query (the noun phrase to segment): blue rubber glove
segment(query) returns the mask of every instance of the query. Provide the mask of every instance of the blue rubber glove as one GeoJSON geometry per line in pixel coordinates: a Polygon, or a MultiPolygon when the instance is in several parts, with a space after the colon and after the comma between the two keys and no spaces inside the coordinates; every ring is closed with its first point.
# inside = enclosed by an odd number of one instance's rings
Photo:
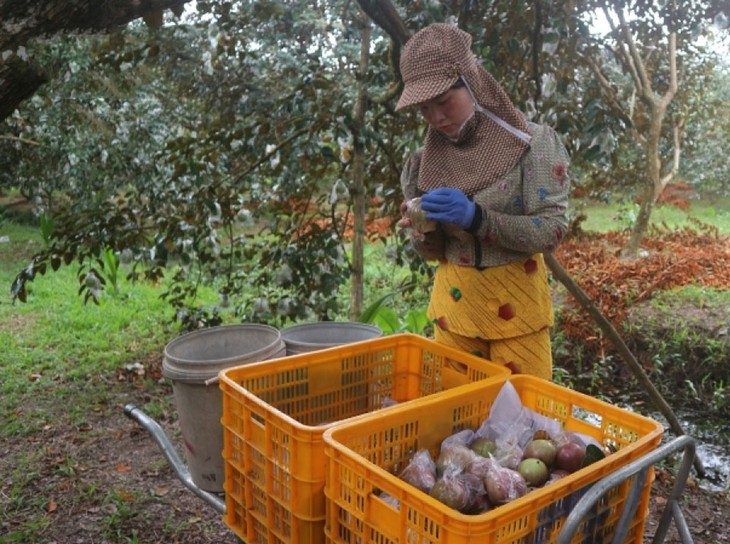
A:
{"type": "Polygon", "coordinates": [[[442,187],[433,190],[421,196],[421,207],[426,213],[426,219],[445,222],[457,225],[464,229],[468,229],[473,222],[476,210],[476,204],[472,201],[461,191],[457,189],[442,187]]]}

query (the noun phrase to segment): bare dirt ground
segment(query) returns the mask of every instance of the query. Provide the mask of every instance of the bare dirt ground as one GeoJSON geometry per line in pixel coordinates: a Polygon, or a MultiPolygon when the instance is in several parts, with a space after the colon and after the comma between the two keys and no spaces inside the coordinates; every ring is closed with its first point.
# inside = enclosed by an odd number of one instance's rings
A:
{"type": "MultiPolygon", "coordinates": [[[[114,385],[106,405],[95,407],[82,428],[65,424],[62,407],[27,406],[18,408],[18,417],[26,417],[34,410],[56,410],[56,424],[50,424],[38,433],[3,442],[0,446],[0,504],[12,510],[12,515],[5,517],[0,530],[0,542],[28,542],[12,536],[22,524],[38,523],[39,511],[46,526],[37,542],[46,544],[153,543],[213,543],[236,542],[235,538],[212,507],[195,496],[176,478],[150,434],[123,414],[123,407],[129,402],[142,407],[154,395],[172,394],[169,386],[159,385],[154,392],[139,389],[138,384],[122,382],[114,385]],[[39,497],[38,501],[17,504],[14,498],[18,495],[39,497]],[[37,472],[30,475],[22,470],[24,465],[37,472]],[[23,490],[14,489],[23,481],[23,490]]],[[[177,446],[177,426],[171,413],[157,419],[177,446]]]]}
{"type": "MultiPolygon", "coordinates": [[[[21,525],[40,518],[46,525],[38,542],[49,544],[152,543],[237,543],[236,538],[212,507],[193,494],[177,479],[150,435],[143,429],[123,415],[123,407],[130,402],[141,406],[157,396],[171,395],[170,385],[159,383],[152,392],[133,379],[125,381],[110,377],[114,382],[106,405],[94,407],[84,428],[69,426],[63,420],[63,406],[27,406],[18,408],[18,418],[32,410],[53,410],[58,414],[55,423],[34,434],[4,441],[0,447],[0,503],[6,511],[0,531],[0,542],[20,542],[12,536],[21,525]],[[22,480],[24,489],[20,493],[25,497],[39,497],[38,501],[17,502],[17,486],[22,480]],[[23,472],[25,464],[35,474],[23,472]]],[[[680,502],[694,543],[721,543],[730,540],[730,502],[726,493],[708,492],[690,480],[680,502]]],[[[675,478],[668,469],[658,467],[651,498],[651,511],[646,524],[646,542],[651,541],[675,478]]],[[[164,414],[158,420],[174,442],[178,438],[173,414],[164,414]]],[[[150,356],[143,362],[149,373],[159,372],[160,357],[150,356]]],[[[665,542],[670,543],[681,542],[674,527],[665,542]]]]}
{"type": "MultiPolygon", "coordinates": [[[[709,492],[700,488],[694,479],[690,479],[685,488],[680,504],[686,523],[693,540],[696,544],[707,543],[721,543],[730,541],[730,501],[727,494],[716,492],[709,492]]],[[[665,507],[675,481],[673,475],[667,471],[657,470],[650,500],[650,514],[647,520],[644,542],[651,542],[659,522],[659,518],[665,507]]],[[[663,542],[670,544],[682,542],[674,523],[663,542]]]]}

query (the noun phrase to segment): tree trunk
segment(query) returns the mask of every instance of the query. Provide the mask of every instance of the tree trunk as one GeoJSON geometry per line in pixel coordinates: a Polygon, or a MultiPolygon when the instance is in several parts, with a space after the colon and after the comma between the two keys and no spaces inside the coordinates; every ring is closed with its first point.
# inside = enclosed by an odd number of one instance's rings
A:
{"type": "Polygon", "coordinates": [[[34,95],[46,79],[40,67],[35,66],[32,58],[27,58],[26,45],[32,39],[81,32],[101,32],[118,28],[137,18],[151,16],[159,20],[163,10],[170,9],[179,14],[187,0],[118,0],[114,2],[100,2],[96,0],[49,0],[42,2],[10,2],[0,0],[0,49],[3,53],[0,62],[0,120],[7,118],[26,99],[34,95]]]}
{"type": "Polygon", "coordinates": [[[400,46],[404,45],[410,37],[410,33],[405,25],[393,3],[389,0],[357,0],[362,10],[381,28],[389,35],[394,42],[400,46]]]}
{"type": "Polygon", "coordinates": [[[21,102],[33,96],[39,87],[48,80],[42,71],[17,57],[11,57],[8,61],[0,64],[0,120],[9,117],[21,102]]]}
{"type": "Polygon", "coordinates": [[[622,253],[623,258],[632,259],[637,258],[641,243],[648,230],[650,219],[654,206],[654,187],[648,184],[644,188],[643,195],[642,195],[638,214],[630,235],[629,241],[622,253]]]}
{"type": "Polygon", "coordinates": [[[356,20],[361,29],[361,42],[360,63],[357,80],[357,96],[353,111],[353,140],[352,181],[350,191],[353,204],[354,228],[352,245],[351,278],[351,297],[350,320],[357,320],[362,311],[363,305],[364,254],[365,234],[365,218],[367,207],[364,174],[365,176],[365,146],[363,140],[363,130],[365,123],[365,116],[367,105],[367,78],[371,29],[369,21],[363,13],[359,12],[356,20]]]}
{"type": "Polygon", "coordinates": [[[647,172],[643,194],[641,198],[639,214],[632,230],[628,244],[623,252],[623,257],[634,258],[638,255],[641,243],[648,230],[651,215],[655,204],[663,189],[662,183],[660,149],[661,129],[665,117],[666,109],[659,104],[654,104],[650,111],[650,127],[645,140],[645,149],[647,172]]]}

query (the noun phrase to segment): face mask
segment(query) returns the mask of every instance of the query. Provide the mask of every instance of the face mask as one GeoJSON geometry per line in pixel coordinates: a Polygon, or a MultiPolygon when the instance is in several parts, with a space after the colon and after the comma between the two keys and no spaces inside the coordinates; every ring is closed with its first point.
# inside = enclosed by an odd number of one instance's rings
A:
{"type": "MultiPolygon", "coordinates": [[[[476,99],[466,79],[462,78],[463,81],[472,99],[474,105],[475,111],[480,113],[486,116],[503,128],[518,138],[529,144],[531,140],[531,136],[528,134],[514,127],[496,115],[479,104],[476,99]]],[[[461,128],[460,133],[457,139],[461,138],[461,128]]]]}
{"type": "Polygon", "coordinates": [[[455,143],[459,143],[464,141],[472,131],[470,129],[474,127],[476,122],[475,115],[476,111],[472,111],[471,115],[465,120],[459,128],[457,135],[453,138],[448,138],[451,142],[455,143]]]}

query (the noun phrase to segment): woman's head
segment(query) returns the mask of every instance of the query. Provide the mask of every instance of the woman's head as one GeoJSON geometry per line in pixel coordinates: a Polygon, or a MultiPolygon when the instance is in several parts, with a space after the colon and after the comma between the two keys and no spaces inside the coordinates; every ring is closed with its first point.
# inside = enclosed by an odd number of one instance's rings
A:
{"type": "Polygon", "coordinates": [[[433,98],[417,103],[416,106],[429,126],[437,130],[452,140],[458,137],[461,127],[471,118],[475,111],[473,97],[460,77],[447,91],[433,98]]]}
{"type": "Polygon", "coordinates": [[[514,105],[502,87],[477,61],[471,50],[472,42],[470,35],[450,24],[435,23],[419,31],[408,40],[402,51],[400,65],[404,86],[396,110],[417,105],[429,125],[425,140],[419,172],[418,186],[423,192],[442,186],[446,182],[470,195],[501,178],[516,165],[529,145],[528,125],[524,116],[514,105]]]}
{"type": "MultiPolygon", "coordinates": [[[[410,38],[404,47],[401,55],[400,68],[404,84],[404,89],[396,107],[396,110],[426,102],[449,93],[462,77],[475,72],[477,64],[471,49],[472,40],[469,34],[452,25],[443,23],[435,23],[420,31],[410,38]]],[[[455,90],[468,93],[463,86],[455,90]]]]}

